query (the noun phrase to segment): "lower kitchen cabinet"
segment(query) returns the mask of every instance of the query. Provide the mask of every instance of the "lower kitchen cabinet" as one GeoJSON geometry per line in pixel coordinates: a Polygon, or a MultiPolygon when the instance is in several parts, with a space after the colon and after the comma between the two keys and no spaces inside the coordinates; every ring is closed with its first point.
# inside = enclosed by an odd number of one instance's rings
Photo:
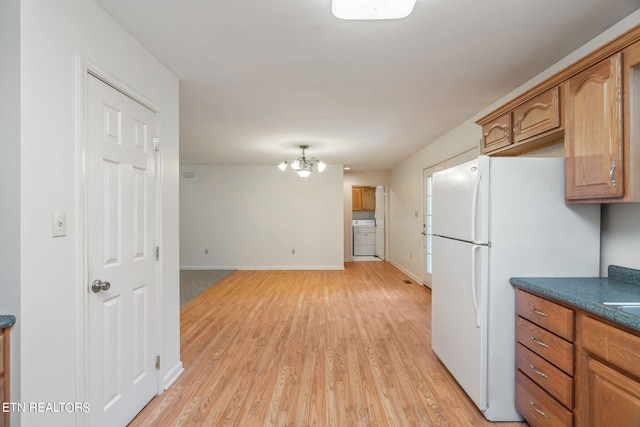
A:
{"type": "Polygon", "coordinates": [[[599,427],[640,426],[640,337],[580,313],[578,319],[579,341],[580,345],[578,353],[579,385],[576,391],[577,397],[577,405],[576,412],[580,426],[599,427]]]}
{"type": "Polygon", "coordinates": [[[528,377],[518,370],[516,373],[516,409],[525,419],[530,427],[569,427],[573,426],[573,413],[548,394],[546,390],[540,387],[528,377]]]}
{"type": "Polygon", "coordinates": [[[516,409],[531,427],[573,426],[574,420],[573,414],[574,330],[574,311],[565,307],[516,288],[516,409]]]}
{"type": "Polygon", "coordinates": [[[640,333],[581,310],[561,305],[516,287],[516,400],[516,408],[531,427],[573,426],[580,427],[640,427],[640,333]]]}

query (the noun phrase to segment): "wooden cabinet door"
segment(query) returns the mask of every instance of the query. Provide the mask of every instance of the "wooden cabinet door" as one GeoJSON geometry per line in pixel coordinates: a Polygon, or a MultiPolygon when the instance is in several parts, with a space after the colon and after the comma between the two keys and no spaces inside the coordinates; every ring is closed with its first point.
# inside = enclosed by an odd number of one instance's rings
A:
{"type": "Polygon", "coordinates": [[[640,124],[640,42],[637,42],[626,48],[623,53],[624,123],[624,189],[625,193],[623,202],[640,202],[640,132],[638,132],[638,124],[640,124]]]}
{"type": "Polygon", "coordinates": [[[585,388],[589,394],[588,401],[589,415],[583,418],[587,425],[595,427],[604,426],[627,426],[638,425],[640,418],[640,383],[624,375],[602,363],[594,359],[588,359],[588,384],[585,388]]]}
{"type": "Polygon", "coordinates": [[[360,187],[352,187],[352,210],[354,211],[358,211],[362,210],[362,188],[360,187]]]}
{"type": "Polygon", "coordinates": [[[623,131],[622,54],[618,53],[598,63],[568,80],[566,107],[565,142],[565,196],[568,201],[599,198],[621,197],[624,193],[623,166],[623,131]]]}
{"type": "Polygon", "coordinates": [[[516,143],[556,128],[560,127],[560,94],[559,87],[555,86],[519,106],[514,109],[513,117],[514,123],[514,139],[516,143]]]}
{"type": "Polygon", "coordinates": [[[376,204],[375,195],[375,187],[362,187],[362,210],[371,211],[375,210],[375,202],[376,204]]]}
{"type": "Polygon", "coordinates": [[[511,131],[512,127],[512,120],[511,111],[495,119],[483,126],[483,142],[482,152],[487,153],[507,146],[513,143],[511,131]]]}

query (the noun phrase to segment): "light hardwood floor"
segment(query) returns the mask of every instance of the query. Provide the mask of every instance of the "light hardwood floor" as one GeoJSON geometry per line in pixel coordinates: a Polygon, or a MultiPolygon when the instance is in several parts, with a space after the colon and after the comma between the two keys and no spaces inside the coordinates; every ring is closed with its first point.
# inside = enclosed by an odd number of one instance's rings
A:
{"type": "MultiPolygon", "coordinates": [[[[435,356],[430,347],[431,295],[428,289],[414,283],[404,283],[409,278],[387,262],[347,263],[345,271],[238,271],[181,308],[181,357],[186,370],[169,389],[151,401],[130,426],[319,426],[490,426],[435,356]]],[[[500,427],[526,426],[519,423],[499,423],[500,427]]]]}

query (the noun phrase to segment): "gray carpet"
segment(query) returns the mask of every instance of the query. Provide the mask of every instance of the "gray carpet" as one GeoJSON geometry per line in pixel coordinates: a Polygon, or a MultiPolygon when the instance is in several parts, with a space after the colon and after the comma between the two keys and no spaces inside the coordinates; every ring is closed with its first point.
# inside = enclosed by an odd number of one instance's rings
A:
{"type": "Polygon", "coordinates": [[[234,272],[236,270],[180,270],[180,307],[181,307],[208,289],[234,272]]]}

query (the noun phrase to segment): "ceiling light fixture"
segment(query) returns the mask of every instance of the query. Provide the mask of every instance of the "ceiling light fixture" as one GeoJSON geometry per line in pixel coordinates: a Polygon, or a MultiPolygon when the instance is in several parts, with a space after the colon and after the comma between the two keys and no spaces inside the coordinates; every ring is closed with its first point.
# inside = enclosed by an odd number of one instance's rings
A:
{"type": "MultiPolygon", "coordinates": [[[[310,175],[316,170],[321,173],[326,167],[326,164],[320,160],[315,158],[307,159],[304,151],[310,147],[307,145],[300,145],[299,147],[302,151],[302,156],[291,162],[291,167],[298,175],[304,179],[310,175]]],[[[289,165],[289,161],[284,161],[278,165],[280,170],[285,171],[288,165],[289,165]]]]}
{"type": "Polygon", "coordinates": [[[408,16],[413,10],[417,0],[332,0],[332,13],[338,18],[348,20],[368,20],[399,19],[408,16]]]}

